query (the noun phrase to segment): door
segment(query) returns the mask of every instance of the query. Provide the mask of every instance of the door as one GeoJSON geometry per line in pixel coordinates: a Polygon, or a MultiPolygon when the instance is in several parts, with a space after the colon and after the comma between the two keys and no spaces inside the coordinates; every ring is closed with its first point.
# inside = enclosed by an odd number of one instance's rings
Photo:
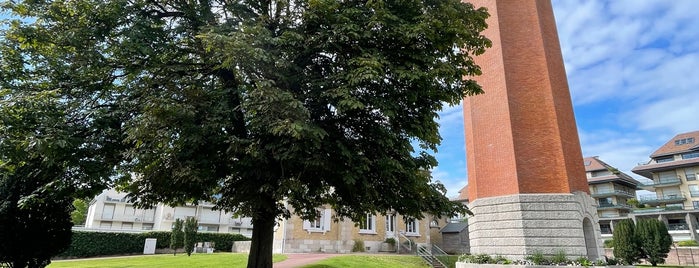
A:
{"type": "Polygon", "coordinates": [[[386,226],[386,238],[390,238],[395,237],[395,236],[396,216],[393,214],[389,214],[385,216],[386,220],[385,222],[386,226]]]}

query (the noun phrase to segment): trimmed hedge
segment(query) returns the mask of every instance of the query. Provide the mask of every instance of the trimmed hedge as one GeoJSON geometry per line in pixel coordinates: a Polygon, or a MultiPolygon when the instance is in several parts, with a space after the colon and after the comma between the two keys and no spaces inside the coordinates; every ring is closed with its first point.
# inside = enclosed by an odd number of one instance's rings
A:
{"type": "MultiPolygon", "coordinates": [[[[111,255],[121,255],[142,254],[146,238],[157,238],[156,248],[160,249],[169,248],[171,232],[122,233],[73,231],[72,241],[70,247],[58,256],[66,258],[77,257],[87,257],[111,255]]],[[[198,233],[197,242],[215,242],[215,251],[231,251],[233,241],[246,241],[250,239],[240,234],[216,233],[198,233]]]]}

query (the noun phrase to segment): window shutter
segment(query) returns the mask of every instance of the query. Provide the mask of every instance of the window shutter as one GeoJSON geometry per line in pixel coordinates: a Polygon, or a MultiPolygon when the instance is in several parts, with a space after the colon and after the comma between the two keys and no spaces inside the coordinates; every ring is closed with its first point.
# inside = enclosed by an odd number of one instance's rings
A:
{"type": "Polygon", "coordinates": [[[331,209],[325,209],[324,212],[324,214],[322,218],[323,222],[323,230],[328,231],[331,229],[331,209]]]}
{"type": "Polygon", "coordinates": [[[306,230],[310,229],[310,222],[307,220],[303,220],[303,229],[306,230]]]}

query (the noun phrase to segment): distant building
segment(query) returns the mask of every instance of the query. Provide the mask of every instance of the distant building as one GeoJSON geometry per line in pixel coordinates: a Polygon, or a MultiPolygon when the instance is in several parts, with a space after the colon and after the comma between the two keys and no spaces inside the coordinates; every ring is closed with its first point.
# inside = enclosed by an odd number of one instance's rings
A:
{"type": "Polygon", "coordinates": [[[640,183],[627,174],[624,173],[604,162],[596,157],[585,157],[583,160],[586,172],[590,193],[597,204],[598,220],[603,238],[610,238],[612,234],[612,228],[613,222],[628,218],[630,213],[632,212],[633,206],[627,203],[631,199],[636,197],[636,191],[640,183]]]}
{"type": "Polygon", "coordinates": [[[676,135],[650,155],[650,161],[639,165],[632,169],[633,172],[652,180],[651,183],[643,185],[643,189],[656,192],[655,194],[639,196],[639,203],[647,208],[634,211],[634,217],[638,218],[643,217],[658,218],[666,223],[675,241],[697,239],[697,225],[699,214],[699,183],[697,179],[699,175],[699,131],[695,131],[676,135]]]}
{"type": "Polygon", "coordinates": [[[304,220],[295,214],[292,207],[288,207],[292,216],[288,219],[281,220],[275,230],[273,251],[277,253],[299,253],[316,252],[351,253],[356,241],[362,241],[364,245],[364,251],[373,253],[384,252],[402,252],[415,251],[418,245],[430,245],[436,242],[434,238],[440,239],[439,230],[447,224],[448,220],[444,218],[440,219],[428,216],[421,220],[406,218],[398,214],[389,212],[385,215],[377,214],[369,214],[360,222],[354,222],[348,219],[336,221],[334,211],[328,206],[318,207],[319,217],[313,220],[304,220]],[[385,240],[392,239],[396,241],[395,246],[390,246],[385,240]]]}
{"type": "Polygon", "coordinates": [[[237,233],[250,237],[252,233],[252,224],[250,218],[241,218],[225,212],[211,209],[215,206],[207,202],[201,202],[197,205],[170,207],[161,203],[150,209],[138,209],[126,198],[126,194],[110,189],[103,192],[92,200],[89,205],[85,227],[87,229],[102,231],[113,231],[138,232],[150,230],[163,231],[170,231],[175,220],[192,217],[198,219],[200,232],[237,233]]]}

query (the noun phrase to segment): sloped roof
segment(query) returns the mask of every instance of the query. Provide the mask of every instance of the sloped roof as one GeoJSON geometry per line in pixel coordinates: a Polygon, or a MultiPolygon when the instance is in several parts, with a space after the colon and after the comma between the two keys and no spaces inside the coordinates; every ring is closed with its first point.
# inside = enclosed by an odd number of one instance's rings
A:
{"type": "Polygon", "coordinates": [[[466,223],[448,223],[445,227],[440,230],[441,233],[459,233],[461,232],[468,227],[468,224],[466,223]]]}
{"type": "Polygon", "coordinates": [[[584,163],[586,172],[601,171],[603,170],[616,171],[609,175],[597,177],[588,178],[588,183],[598,183],[612,181],[619,181],[624,182],[633,186],[637,186],[642,183],[639,182],[629,175],[625,173],[620,171],[614,167],[601,160],[596,156],[592,157],[584,157],[584,163]]]}
{"type": "Polygon", "coordinates": [[[669,155],[680,153],[693,150],[699,150],[699,131],[695,131],[691,132],[679,134],[674,137],[649,156],[652,158],[660,156],[669,155]],[[689,138],[693,138],[693,142],[691,143],[676,144],[676,142],[674,141],[687,139],[689,138]]]}

